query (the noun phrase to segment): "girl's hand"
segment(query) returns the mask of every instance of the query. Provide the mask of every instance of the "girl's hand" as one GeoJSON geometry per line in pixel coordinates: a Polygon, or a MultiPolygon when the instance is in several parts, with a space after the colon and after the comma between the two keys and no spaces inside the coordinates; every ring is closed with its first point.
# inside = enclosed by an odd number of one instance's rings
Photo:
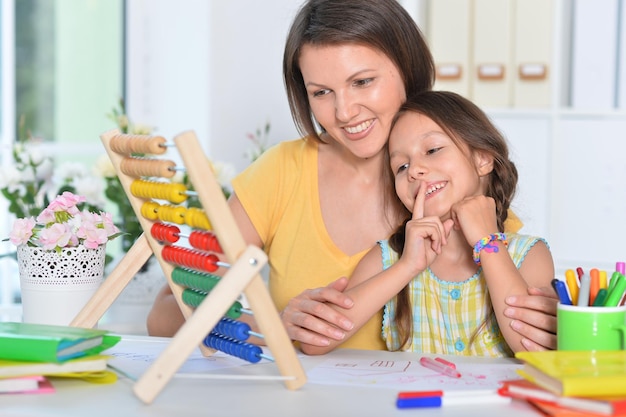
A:
{"type": "Polygon", "coordinates": [[[345,336],[345,332],[341,329],[350,330],[353,326],[352,321],[327,304],[333,304],[343,308],[351,308],[354,302],[343,293],[348,284],[348,278],[342,277],[324,287],[306,290],[299,295],[291,299],[280,315],[289,336],[292,340],[316,346],[329,346],[329,339],[342,340],[345,336]]]}
{"type": "Polygon", "coordinates": [[[442,223],[440,218],[436,216],[424,217],[424,211],[426,188],[423,183],[419,189],[415,200],[411,220],[408,221],[405,227],[405,244],[402,256],[398,262],[404,262],[410,265],[414,274],[418,274],[428,267],[436,258],[441,252],[442,246],[447,244],[447,238],[453,226],[453,221],[449,219],[442,223]]]}
{"type": "Polygon", "coordinates": [[[451,215],[454,222],[455,229],[462,231],[469,245],[473,247],[479,240],[490,234],[498,232],[495,201],[490,197],[481,195],[469,197],[453,205],[451,211],[451,215]]]}

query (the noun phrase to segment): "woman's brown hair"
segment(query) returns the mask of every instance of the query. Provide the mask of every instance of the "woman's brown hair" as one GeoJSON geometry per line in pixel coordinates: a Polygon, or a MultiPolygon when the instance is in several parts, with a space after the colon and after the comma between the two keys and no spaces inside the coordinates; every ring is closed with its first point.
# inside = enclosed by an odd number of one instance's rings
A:
{"type": "Polygon", "coordinates": [[[407,96],[431,89],[434,82],[434,63],[428,47],[416,23],[402,6],[395,0],[307,0],[299,10],[288,33],[283,59],[283,75],[291,112],[297,128],[300,134],[320,140],[315,119],[312,113],[299,64],[301,48],[305,45],[327,45],[358,44],[372,47],[382,52],[395,64],[403,79],[407,96]]]}

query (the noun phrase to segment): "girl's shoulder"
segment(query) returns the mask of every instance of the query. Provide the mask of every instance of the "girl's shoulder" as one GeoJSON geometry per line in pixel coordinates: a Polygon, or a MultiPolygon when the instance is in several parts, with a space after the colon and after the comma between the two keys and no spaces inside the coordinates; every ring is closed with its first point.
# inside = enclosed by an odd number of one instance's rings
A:
{"type": "Polygon", "coordinates": [[[508,244],[508,251],[517,267],[519,267],[530,250],[539,242],[543,243],[549,250],[550,248],[548,242],[544,238],[532,235],[527,235],[515,233],[506,233],[508,244]]]}

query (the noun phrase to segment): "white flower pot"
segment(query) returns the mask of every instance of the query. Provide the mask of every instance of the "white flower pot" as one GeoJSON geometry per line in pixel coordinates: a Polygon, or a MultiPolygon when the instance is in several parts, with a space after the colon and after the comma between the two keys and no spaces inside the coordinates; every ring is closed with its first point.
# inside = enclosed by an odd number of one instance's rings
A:
{"type": "Polygon", "coordinates": [[[89,249],[81,245],[73,248],[64,248],[60,254],[55,251],[48,251],[26,245],[22,245],[17,248],[17,256],[19,272],[24,322],[45,324],[68,325],[76,316],[100,286],[103,279],[105,259],[105,244],[95,249],[89,249]]]}

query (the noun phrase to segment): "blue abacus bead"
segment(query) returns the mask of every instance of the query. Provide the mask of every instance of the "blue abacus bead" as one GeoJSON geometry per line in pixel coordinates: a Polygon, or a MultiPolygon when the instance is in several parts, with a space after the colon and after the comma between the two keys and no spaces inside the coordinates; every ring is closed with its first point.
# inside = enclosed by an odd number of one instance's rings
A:
{"type": "Polygon", "coordinates": [[[248,362],[255,363],[260,361],[262,353],[262,349],[258,346],[232,339],[217,333],[211,333],[203,340],[205,345],[213,349],[219,350],[233,356],[235,356],[248,361],[248,362]]]}
{"type": "Polygon", "coordinates": [[[259,346],[254,345],[247,343],[247,349],[243,353],[245,357],[243,358],[249,362],[254,363],[260,362],[259,361],[261,360],[262,350],[259,346]]]}
{"type": "Polygon", "coordinates": [[[240,341],[245,341],[249,338],[251,327],[246,323],[234,320],[224,316],[216,326],[213,331],[240,341]]]}

